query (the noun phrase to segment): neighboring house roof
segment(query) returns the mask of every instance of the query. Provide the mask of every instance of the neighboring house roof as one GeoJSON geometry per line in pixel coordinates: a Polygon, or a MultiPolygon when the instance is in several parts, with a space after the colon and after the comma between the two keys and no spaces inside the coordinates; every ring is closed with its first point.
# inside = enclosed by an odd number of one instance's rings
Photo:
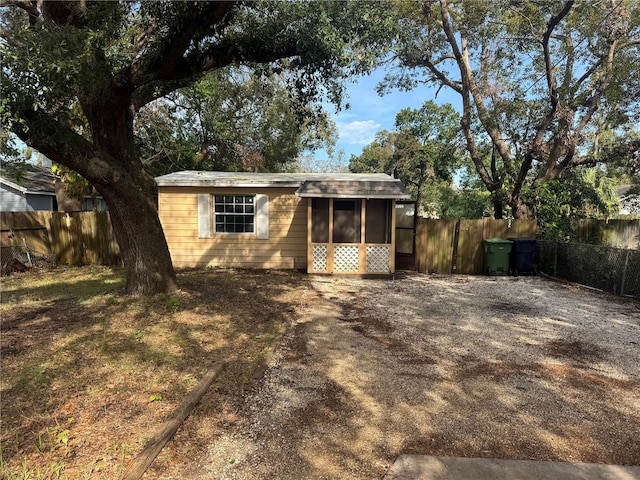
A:
{"type": "Polygon", "coordinates": [[[19,164],[8,162],[1,165],[0,170],[0,183],[4,184],[25,194],[32,194],[55,195],[54,177],[50,168],[37,166],[32,164],[19,164]]]}
{"type": "Polygon", "coordinates": [[[327,198],[373,198],[396,199],[409,199],[410,195],[402,183],[386,174],[380,173],[371,174],[349,173],[328,174],[310,173],[262,173],[240,172],[182,171],[155,178],[159,187],[216,187],[220,188],[239,187],[250,187],[257,188],[266,187],[297,188],[296,195],[300,197],[327,198]]]}
{"type": "Polygon", "coordinates": [[[631,184],[623,185],[617,187],[617,193],[620,200],[620,213],[630,215],[640,215],[640,186],[631,184]]]}
{"type": "Polygon", "coordinates": [[[3,162],[0,166],[0,184],[2,193],[0,209],[7,211],[51,210],[59,207],[71,211],[76,208],[87,211],[95,208],[100,211],[107,210],[106,203],[99,194],[94,199],[90,194],[78,199],[79,205],[74,198],[72,204],[66,205],[64,198],[61,205],[55,203],[61,201],[56,192],[56,180],[50,166],[41,166],[29,163],[3,162]]]}

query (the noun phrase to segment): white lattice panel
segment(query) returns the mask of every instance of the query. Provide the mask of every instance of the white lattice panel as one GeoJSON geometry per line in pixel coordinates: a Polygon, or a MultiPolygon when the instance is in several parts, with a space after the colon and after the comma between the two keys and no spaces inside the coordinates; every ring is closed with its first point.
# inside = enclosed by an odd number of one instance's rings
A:
{"type": "Polygon", "coordinates": [[[389,247],[382,245],[370,245],[366,247],[366,272],[375,273],[387,273],[390,271],[389,264],[389,247]]]}
{"type": "Polygon", "coordinates": [[[313,271],[318,272],[327,272],[328,252],[328,245],[313,245],[312,254],[313,259],[312,264],[313,271]]]}
{"type": "Polygon", "coordinates": [[[359,272],[359,247],[356,245],[336,245],[334,248],[334,272],[359,272]]]}

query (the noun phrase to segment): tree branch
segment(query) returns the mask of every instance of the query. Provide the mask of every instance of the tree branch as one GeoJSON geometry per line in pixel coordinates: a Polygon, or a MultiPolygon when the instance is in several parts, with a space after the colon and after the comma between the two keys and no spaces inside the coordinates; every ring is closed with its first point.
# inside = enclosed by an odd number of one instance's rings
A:
{"type": "Polygon", "coordinates": [[[547,28],[544,34],[542,43],[545,66],[545,70],[548,88],[551,100],[552,106],[555,110],[558,102],[558,97],[554,73],[553,70],[554,66],[552,63],[549,47],[550,39],[555,28],[569,12],[573,6],[574,0],[570,0],[566,2],[562,11],[555,16],[551,18],[547,24],[547,28]]]}
{"type": "Polygon", "coordinates": [[[427,68],[436,78],[440,82],[445,86],[449,87],[461,95],[462,91],[461,83],[450,79],[440,70],[435,66],[439,63],[447,59],[451,59],[455,60],[455,56],[451,55],[444,56],[432,62],[428,57],[417,58],[406,54],[398,56],[404,64],[408,66],[415,67],[419,66],[427,68]]]}
{"type": "Polygon", "coordinates": [[[460,46],[458,46],[457,40],[450,21],[450,15],[447,2],[446,0],[440,0],[441,8],[441,13],[443,28],[449,44],[450,44],[460,70],[463,88],[471,95],[480,121],[485,130],[489,135],[492,141],[508,169],[512,169],[512,156],[508,146],[502,137],[502,133],[488,113],[485,106],[484,99],[476,82],[474,76],[470,63],[466,37],[460,33],[460,46]]]}
{"type": "Polygon", "coordinates": [[[41,5],[42,15],[46,21],[50,21],[58,25],[70,25],[81,29],[87,25],[87,16],[85,15],[87,8],[87,0],[74,1],[41,0],[41,5]]]}
{"type": "Polygon", "coordinates": [[[278,46],[265,42],[259,45],[254,45],[249,49],[242,43],[227,40],[210,46],[205,52],[188,56],[177,64],[175,69],[149,82],[134,95],[134,103],[136,110],[148,103],[176,89],[176,85],[185,86],[193,82],[194,78],[200,77],[203,73],[219,69],[239,62],[254,63],[269,63],[279,59],[293,57],[300,53],[296,42],[292,40],[288,43],[278,46]]]}
{"type": "Polygon", "coordinates": [[[37,7],[37,2],[29,0],[0,0],[0,7],[17,7],[27,12],[32,16],[39,17],[40,13],[37,7]]]}
{"type": "Polygon", "coordinates": [[[0,0],[0,7],[16,7],[21,9],[27,12],[29,16],[29,24],[34,25],[41,14],[38,8],[37,4],[38,2],[34,0],[0,0]]]}
{"type": "MultiPolygon", "coordinates": [[[[575,90],[599,69],[602,67],[603,62],[612,62],[611,49],[611,45],[608,53],[607,51],[607,56],[603,56],[586,71],[575,83],[576,87],[575,90]]],[[[574,107],[585,104],[590,95],[596,88],[596,81],[589,88],[578,97],[574,103],[574,107]]],[[[626,49],[640,45],[640,39],[620,44],[618,38],[615,41],[617,51],[622,51],[626,49]]]]}
{"type": "Polygon", "coordinates": [[[139,95],[135,102],[136,109],[176,88],[175,85],[184,86],[207,70],[202,69],[201,62],[193,60],[199,55],[197,48],[186,57],[185,53],[193,46],[194,39],[203,28],[202,20],[207,18],[209,27],[213,26],[224,27],[233,17],[233,11],[239,2],[206,2],[194,12],[189,12],[192,18],[185,18],[181,27],[170,38],[157,48],[146,48],[153,43],[150,30],[145,39],[139,39],[138,43],[147,51],[137,56],[130,66],[122,70],[117,76],[121,77],[135,89],[146,90],[145,94],[139,95]],[[156,95],[149,93],[158,88],[161,90],[156,95]],[[169,83],[173,86],[162,88],[162,83],[169,83]]]}
{"type": "Polygon", "coordinates": [[[435,66],[447,58],[456,60],[454,56],[449,56],[443,57],[434,62],[431,61],[427,58],[418,59],[405,56],[402,61],[411,66],[421,66],[425,67],[443,84],[449,87],[458,93],[462,95],[462,88],[460,84],[450,79],[440,70],[435,66]]]}
{"type": "Polygon", "coordinates": [[[8,31],[4,29],[0,29],[0,38],[4,39],[7,43],[17,48],[24,48],[24,43],[19,41],[16,39],[11,35],[10,35],[8,31]]]}
{"type": "Polygon", "coordinates": [[[23,121],[15,124],[12,130],[24,143],[45,155],[56,163],[63,165],[77,172],[89,180],[96,187],[112,182],[116,172],[117,161],[111,161],[111,157],[105,152],[97,148],[90,142],[46,113],[42,109],[34,110],[25,104],[21,105],[13,104],[12,114],[23,121]],[[107,183],[96,181],[96,177],[104,179],[107,183]],[[109,158],[109,162],[102,159],[109,158]]]}
{"type": "Polygon", "coordinates": [[[575,51],[572,39],[571,34],[567,34],[569,35],[563,36],[564,41],[567,46],[568,52],[566,58],[565,72],[561,89],[564,93],[567,103],[571,103],[570,102],[569,96],[574,96],[571,92],[571,82],[573,77],[573,73],[575,57],[575,51]]]}
{"type": "MultiPolygon", "coordinates": [[[[130,68],[122,72],[122,77],[126,79],[134,86],[133,105],[136,111],[146,104],[176,89],[189,84],[201,77],[205,73],[238,63],[269,63],[279,59],[294,57],[303,54],[296,39],[285,41],[271,42],[249,36],[245,38],[234,39],[226,38],[201,48],[193,48],[193,43],[200,28],[201,14],[183,28],[181,33],[167,42],[160,53],[152,48],[149,53],[139,57],[130,68]],[[155,63],[147,64],[146,57],[159,58],[155,63]]],[[[232,20],[237,2],[220,2],[205,16],[211,20],[209,25],[215,25],[219,31],[232,20]]]]}
{"type": "Polygon", "coordinates": [[[597,110],[599,106],[600,101],[606,90],[609,86],[613,77],[613,63],[617,45],[617,39],[610,42],[608,54],[604,73],[604,77],[596,89],[596,91],[590,99],[587,112],[583,115],[582,119],[575,129],[576,134],[580,134],[597,110]]]}
{"type": "Polygon", "coordinates": [[[478,149],[471,126],[471,112],[472,108],[468,90],[465,87],[462,94],[463,104],[463,114],[461,118],[461,128],[466,141],[467,149],[482,181],[490,192],[495,190],[499,185],[491,176],[488,172],[482,160],[482,156],[478,149]]]}
{"type": "MultiPolygon", "coordinates": [[[[576,89],[585,81],[595,72],[601,67],[602,63],[602,59],[600,59],[589,68],[575,83],[576,89]]],[[[588,96],[588,92],[586,95],[588,96]]]]}

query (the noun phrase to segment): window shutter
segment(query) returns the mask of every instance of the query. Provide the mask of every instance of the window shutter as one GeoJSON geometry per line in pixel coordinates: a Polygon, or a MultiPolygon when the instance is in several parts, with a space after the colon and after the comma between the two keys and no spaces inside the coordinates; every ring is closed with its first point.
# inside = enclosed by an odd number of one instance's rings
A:
{"type": "Polygon", "coordinates": [[[268,199],[268,195],[264,194],[256,194],[256,225],[257,239],[269,239],[269,218],[268,199]]]}
{"type": "Polygon", "coordinates": [[[211,238],[211,194],[198,194],[198,238],[211,238]]]}

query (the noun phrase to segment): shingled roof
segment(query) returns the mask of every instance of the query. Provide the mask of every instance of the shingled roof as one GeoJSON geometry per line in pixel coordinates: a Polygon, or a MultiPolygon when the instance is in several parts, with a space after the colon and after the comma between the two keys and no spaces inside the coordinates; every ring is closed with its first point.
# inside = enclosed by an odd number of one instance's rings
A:
{"type": "Polygon", "coordinates": [[[0,168],[0,183],[4,184],[23,193],[46,194],[55,195],[54,176],[49,167],[43,167],[27,163],[4,162],[0,168]]]}
{"type": "Polygon", "coordinates": [[[256,188],[275,187],[288,188],[297,188],[295,194],[300,197],[325,198],[354,198],[409,199],[410,195],[402,183],[398,180],[384,173],[363,174],[359,173],[341,173],[331,174],[309,173],[261,173],[243,172],[181,171],[155,178],[159,187],[198,187],[239,188],[249,187],[256,188]]]}

